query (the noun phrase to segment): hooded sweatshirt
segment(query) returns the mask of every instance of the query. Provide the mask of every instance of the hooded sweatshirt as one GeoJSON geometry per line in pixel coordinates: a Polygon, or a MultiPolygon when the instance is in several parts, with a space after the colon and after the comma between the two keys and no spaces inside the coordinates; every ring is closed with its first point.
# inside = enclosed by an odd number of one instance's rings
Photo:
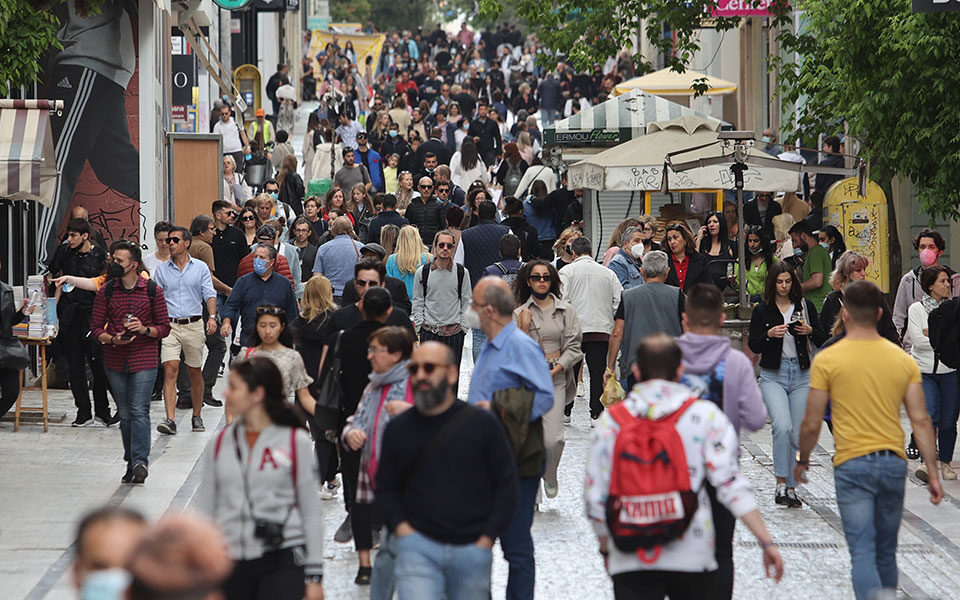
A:
{"type": "MultiPolygon", "coordinates": [[[[608,567],[609,575],[646,570],[684,572],[699,572],[715,570],[717,566],[714,553],[715,529],[710,502],[704,485],[707,481],[716,488],[718,500],[737,518],[757,508],[749,482],[740,474],[737,459],[739,446],[736,431],[716,405],[708,401],[695,401],[675,423],[688,461],[691,489],[697,490],[698,507],[684,535],[662,546],[662,553],[652,562],[641,561],[635,552],[620,552],[611,541],[608,567]]],[[[605,513],[609,490],[615,443],[621,428],[608,410],[601,414],[593,433],[587,467],[584,497],[586,514],[598,536],[609,536],[605,513]]],[[[678,383],[661,380],[652,380],[638,384],[623,402],[630,414],[638,418],[661,419],[678,410],[691,395],[689,388],[678,383]]]]}
{"type": "Polygon", "coordinates": [[[721,335],[704,335],[692,333],[687,333],[676,339],[683,355],[683,366],[686,373],[697,375],[709,375],[722,360],[726,360],[723,381],[723,410],[739,436],[741,426],[752,432],[758,430],[767,422],[767,413],[757,381],[752,363],[743,353],[731,348],[730,339],[721,335]]]}

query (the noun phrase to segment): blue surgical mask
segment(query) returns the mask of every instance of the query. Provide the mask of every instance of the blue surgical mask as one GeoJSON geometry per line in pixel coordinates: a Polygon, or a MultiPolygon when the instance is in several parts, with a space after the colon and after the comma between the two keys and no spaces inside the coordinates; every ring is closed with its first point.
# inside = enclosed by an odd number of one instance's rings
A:
{"type": "Polygon", "coordinates": [[[803,250],[799,248],[794,248],[793,251],[794,255],[798,257],[801,257],[803,254],[803,250]]]}
{"type": "Polygon", "coordinates": [[[253,266],[254,272],[258,275],[263,275],[267,270],[267,261],[259,257],[255,257],[253,260],[253,266]]]}
{"type": "Polygon", "coordinates": [[[769,136],[763,136],[762,139],[763,142],[768,143],[772,142],[772,138],[769,136]]]}
{"type": "Polygon", "coordinates": [[[274,200],[277,200],[278,198],[278,192],[271,192],[270,195],[274,200]]]}
{"type": "Polygon", "coordinates": [[[108,569],[91,572],[84,581],[80,593],[81,600],[121,600],[124,596],[131,579],[129,573],[123,569],[108,569]]]}
{"type": "Polygon", "coordinates": [[[830,249],[830,244],[827,242],[819,242],[819,245],[825,249],[829,251],[830,249]]]}
{"type": "Polygon", "coordinates": [[[396,138],[398,135],[398,131],[394,130],[392,130],[389,132],[389,136],[392,138],[396,138]]]}

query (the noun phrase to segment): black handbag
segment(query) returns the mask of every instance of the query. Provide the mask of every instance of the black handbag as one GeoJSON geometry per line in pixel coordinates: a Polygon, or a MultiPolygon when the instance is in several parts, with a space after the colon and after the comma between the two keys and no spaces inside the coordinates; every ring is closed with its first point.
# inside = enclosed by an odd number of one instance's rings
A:
{"type": "Polygon", "coordinates": [[[16,338],[1,337],[0,340],[0,369],[5,369],[17,371],[21,371],[27,368],[30,364],[30,357],[27,348],[16,338]]]}
{"type": "Polygon", "coordinates": [[[340,353],[340,343],[344,330],[339,330],[330,342],[327,356],[329,367],[324,374],[317,374],[320,379],[317,389],[314,422],[321,431],[336,429],[339,425],[343,394],[341,382],[342,367],[340,353]]]}

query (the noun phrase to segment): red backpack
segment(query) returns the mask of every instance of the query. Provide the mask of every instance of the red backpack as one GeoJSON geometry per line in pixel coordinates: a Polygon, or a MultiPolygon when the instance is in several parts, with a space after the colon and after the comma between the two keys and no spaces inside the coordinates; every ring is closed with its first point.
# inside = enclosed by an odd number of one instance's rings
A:
{"type": "Polygon", "coordinates": [[[676,429],[676,422],[697,399],[691,397],[675,412],[658,420],[632,416],[623,404],[610,408],[610,414],[621,427],[615,442],[606,510],[607,524],[615,545],[622,552],[636,552],[640,560],[651,564],[659,557],[662,545],[683,535],[696,511],[698,502],[697,493],[691,489],[689,472],[682,439],[676,429]]]}

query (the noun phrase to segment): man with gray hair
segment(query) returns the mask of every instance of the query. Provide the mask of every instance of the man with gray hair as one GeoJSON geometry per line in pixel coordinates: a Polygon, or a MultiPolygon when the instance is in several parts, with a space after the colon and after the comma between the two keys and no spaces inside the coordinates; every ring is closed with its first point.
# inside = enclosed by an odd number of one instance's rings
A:
{"type": "MultiPolygon", "coordinates": [[[[646,253],[643,263],[643,273],[646,283],[640,286],[624,290],[615,317],[615,325],[610,338],[607,367],[614,371],[619,352],[621,356],[619,364],[622,384],[628,391],[635,382],[631,373],[631,362],[634,349],[640,340],[657,333],[663,333],[675,338],[682,334],[682,316],[684,309],[685,295],[679,288],[664,284],[670,269],[667,254],[658,250],[646,253]]],[[[604,384],[608,377],[604,374],[604,384]]]]}
{"type": "MultiPolygon", "coordinates": [[[[614,328],[614,317],[624,288],[612,270],[597,263],[592,257],[592,246],[589,238],[581,237],[574,240],[570,245],[574,260],[558,273],[565,300],[573,306],[583,331],[582,347],[590,377],[589,407],[591,419],[597,419],[604,410],[600,399],[603,387],[603,377],[611,334],[614,328]]],[[[564,422],[569,424],[573,403],[565,407],[564,422]]]]}
{"type": "Polygon", "coordinates": [[[609,261],[608,268],[614,272],[625,290],[644,284],[644,278],[639,268],[638,263],[643,255],[644,249],[642,238],[642,230],[638,227],[628,227],[623,232],[620,242],[620,251],[609,261]]]}
{"type": "Polygon", "coordinates": [[[333,288],[334,301],[340,306],[342,302],[342,296],[345,285],[352,279],[354,266],[360,259],[360,251],[363,245],[353,237],[353,227],[349,218],[342,216],[335,219],[330,225],[330,232],[334,237],[318,249],[313,268],[313,273],[323,275],[329,279],[333,288]]]}
{"type": "Polygon", "coordinates": [[[239,277],[222,309],[222,318],[221,335],[226,338],[230,338],[232,334],[232,325],[241,317],[242,325],[240,340],[242,346],[253,346],[256,323],[257,306],[274,305],[284,308],[288,324],[299,316],[296,299],[292,286],[287,278],[275,272],[274,268],[278,257],[277,249],[270,244],[260,243],[254,248],[254,272],[239,277]]]}

